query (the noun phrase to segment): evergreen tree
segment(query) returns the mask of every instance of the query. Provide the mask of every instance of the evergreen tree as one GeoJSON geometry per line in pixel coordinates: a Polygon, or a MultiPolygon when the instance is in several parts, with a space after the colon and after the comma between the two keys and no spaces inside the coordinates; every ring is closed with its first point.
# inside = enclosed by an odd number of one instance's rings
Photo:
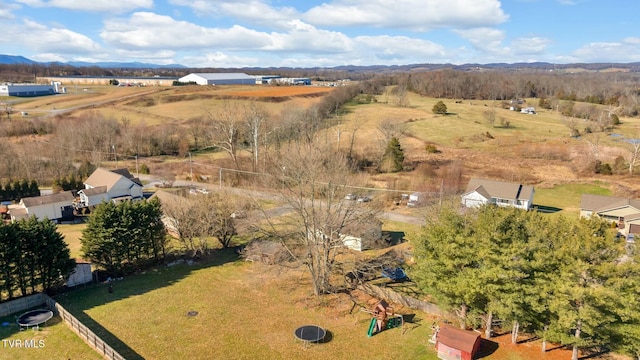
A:
{"type": "Polygon", "coordinates": [[[404,154],[399,141],[396,137],[392,137],[387,145],[386,149],[379,167],[379,171],[384,172],[398,172],[403,170],[404,154]]]}

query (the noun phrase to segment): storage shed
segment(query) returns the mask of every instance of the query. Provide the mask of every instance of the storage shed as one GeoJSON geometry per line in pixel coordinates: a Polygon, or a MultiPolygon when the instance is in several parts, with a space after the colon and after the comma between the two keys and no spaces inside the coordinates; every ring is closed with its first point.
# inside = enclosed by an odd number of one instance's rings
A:
{"type": "Polygon", "coordinates": [[[442,324],[439,328],[436,338],[436,351],[439,359],[448,360],[472,360],[479,349],[480,348],[481,340],[480,334],[472,331],[468,331],[460,329],[444,324],[442,324]]]}

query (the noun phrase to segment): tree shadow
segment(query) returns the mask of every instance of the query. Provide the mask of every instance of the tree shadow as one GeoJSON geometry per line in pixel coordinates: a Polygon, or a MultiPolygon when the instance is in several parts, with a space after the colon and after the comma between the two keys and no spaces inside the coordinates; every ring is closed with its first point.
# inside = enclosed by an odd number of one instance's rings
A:
{"type": "Polygon", "coordinates": [[[493,354],[499,348],[499,344],[496,342],[486,339],[482,338],[481,340],[481,344],[478,351],[473,358],[476,359],[481,359],[489,356],[493,354]]]}
{"type": "Polygon", "coordinates": [[[226,264],[238,260],[238,255],[232,247],[216,251],[213,255],[192,262],[186,261],[173,266],[165,265],[160,265],[123,278],[119,280],[82,286],[54,296],[53,299],[61,305],[81,322],[113,348],[126,359],[143,359],[143,357],[125,343],[126,339],[120,339],[88,315],[86,311],[99,306],[137,296],[162,288],[170,286],[188,277],[192,272],[202,269],[226,264]]]}
{"type": "Polygon", "coordinates": [[[537,209],[535,210],[541,213],[556,213],[562,210],[564,210],[563,209],[551,206],[549,206],[534,204],[534,208],[537,209]]]}
{"type": "Polygon", "coordinates": [[[389,246],[392,246],[400,244],[406,242],[405,236],[405,232],[401,231],[382,231],[382,238],[386,240],[389,246]]]}

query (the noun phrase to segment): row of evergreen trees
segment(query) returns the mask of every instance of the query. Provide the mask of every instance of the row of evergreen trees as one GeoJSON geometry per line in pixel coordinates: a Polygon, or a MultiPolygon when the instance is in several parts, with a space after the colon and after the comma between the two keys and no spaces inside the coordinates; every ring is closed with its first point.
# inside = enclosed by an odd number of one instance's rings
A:
{"type": "Polygon", "coordinates": [[[29,197],[40,196],[40,192],[38,184],[34,179],[30,181],[26,179],[19,180],[15,180],[0,184],[0,197],[1,201],[18,201],[22,198],[29,197]]]}
{"type": "Polygon", "coordinates": [[[416,244],[416,263],[410,273],[423,290],[437,300],[439,305],[455,313],[462,326],[485,326],[488,330],[486,335],[490,337],[493,320],[496,316],[512,327],[512,341],[517,344],[519,330],[543,338],[543,347],[547,340],[574,347],[573,359],[577,359],[579,348],[602,346],[627,353],[635,357],[640,357],[640,298],[640,263],[633,245],[617,239],[610,223],[596,219],[590,220],[545,215],[541,213],[487,206],[480,209],[462,214],[454,209],[443,209],[429,218],[416,244]]]}
{"type": "Polygon", "coordinates": [[[126,201],[116,204],[109,202],[98,205],[92,212],[86,227],[83,231],[81,239],[83,256],[94,264],[103,268],[112,276],[121,276],[133,272],[136,267],[144,267],[145,263],[152,262],[162,259],[166,254],[167,239],[165,227],[161,220],[162,214],[160,202],[156,199],[136,202],[126,201]]]}
{"type": "Polygon", "coordinates": [[[12,299],[17,296],[25,296],[43,290],[47,291],[61,284],[75,268],[75,260],[70,258],[70,252],[62,235],[58,232],[55,224],[49,220],[38,221],[34,216],[27,220],[11,223],[0,223],[0,300],[12,299]]]}

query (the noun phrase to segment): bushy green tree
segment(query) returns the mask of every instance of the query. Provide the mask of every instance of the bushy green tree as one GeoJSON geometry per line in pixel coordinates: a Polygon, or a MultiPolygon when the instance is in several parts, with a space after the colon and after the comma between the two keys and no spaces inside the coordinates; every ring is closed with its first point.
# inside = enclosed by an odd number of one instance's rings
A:
{"type": "Polygon", "coordinates": [[[81,236],[82,250],[84,256],[102,267],[109,273],[116,276],[125,274],[133,267],[147,260],[160,260],[165,254],[167,241],[165,228],[161,220],[162,214],[159,201],[155,200],[135,202],[126,201],[116,204],[112,202],[107,202],[97,206],[89,218],[87,226],[81,236]]]}
{"type": "Polygon", "coordinates": [[[444,103],[443,101],[439,101],[433,106],[432,111],[434,114],[445,115],[447,114],[447,107],[444,103]]]}

